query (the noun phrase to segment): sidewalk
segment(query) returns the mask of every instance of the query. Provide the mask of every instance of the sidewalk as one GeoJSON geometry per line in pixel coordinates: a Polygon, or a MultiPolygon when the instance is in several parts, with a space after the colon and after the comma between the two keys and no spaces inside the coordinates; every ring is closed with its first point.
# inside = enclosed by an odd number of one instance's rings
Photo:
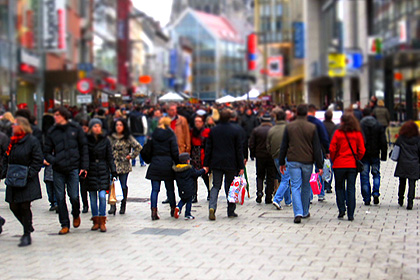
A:
{"type": "Polygon", "coordinates": [[[169,206],[160,204],[166,197],[166,191],[162,183],[158,207],[161,219],[157,221],[151,221],[149,199],[151,188],[150,182],[144,178],[147,167],[135,167],[129,177],[129,200],[126,214],[108,217],[107,233],[91,232],[90,213],[82,215],[82,223],[79,229],[71,228],[70,234],[59,236],[60,225],[56,214],[48,211],[49,207],[43,182],[43,199],[34,202],[32,207],[35,232],[32,236],[32,245],[26,248],[17,247],[22,229],[4,201],[4,184],[0,182],[0,213],[7,221],[0,236],[0,273],[1,279],[157,279],[420,279],[420,243],[419,200],[415,200],[413,210],[409,211],[397,205],[398,179],[393,177],[395,162],[380,163],[382,177],[380,205],[364,207],[357,178],[357,207],[354,222],[337,219],[338,211],[335,202],[335,193],[326,195],[326,202],[317,202],[316,195],[310,210],[311,218],[302,220],[302,224],[293,224],[293,208],[285,207],[279,211],[272,205],[259,204],[255,203],[255,161],[247,164],[251,187],[251,198],[246,200],[243,206],[237,206],[238,219],[227,219],[225,199],[221,192],[215,221],[208,221],[208,204],[206,200],[207,192],[200,178],[199,203],[194,204],[192,213],[197,219],[185,222],[183,211],[179,220],[169,217],[169,206]]]}

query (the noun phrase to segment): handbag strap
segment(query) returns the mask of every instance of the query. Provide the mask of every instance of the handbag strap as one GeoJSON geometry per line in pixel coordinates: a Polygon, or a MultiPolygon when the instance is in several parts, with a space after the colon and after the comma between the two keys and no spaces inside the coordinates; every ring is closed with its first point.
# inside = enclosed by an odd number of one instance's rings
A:
{"type": "Polygon", "coordinates": [[[353,150],[348,137],[347,134],[348,133],[344,133],[347,140],[349,146],[356,161],[357,163],[357,158],[353,150]]]}

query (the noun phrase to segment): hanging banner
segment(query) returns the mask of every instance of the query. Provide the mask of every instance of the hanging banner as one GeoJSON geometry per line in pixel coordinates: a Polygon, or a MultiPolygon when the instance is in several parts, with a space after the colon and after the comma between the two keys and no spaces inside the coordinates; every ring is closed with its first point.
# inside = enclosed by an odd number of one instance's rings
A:
{"type": "Polygon", "coordinates": [[[43,32],[44,38],[44,47],[47,52],[62,52],[67,50],[66,41],[66,11],[65,0],[43,0],[43,8],[44,28],[43,32]]]}
{"type": "Polygon", "coordinates": [[[247,49],[248,55],[248,71],[253,71],[257,69],[257,38],[256,34],[249,34],[247,40],[247,45],[248,51],[247,49]]]}
{"type": "Polygon", "coordinates": [[[305,43],[304,36],[305,38],[304,29],[304,23],[302,22],[294,22],[293,25],[293,31],[294,37],[293,35],[294,49],[294,57],[298,59],[302,59],[305,57],[305,53],[304,46],[305,48],[305,43]]]}
{"type": "Polygon", "coordinates": [[[328,55],[328,75],[331,77],[344,77],[346,74],[346,58],[345,54],[337,53],[333,53],[328,55]]]}

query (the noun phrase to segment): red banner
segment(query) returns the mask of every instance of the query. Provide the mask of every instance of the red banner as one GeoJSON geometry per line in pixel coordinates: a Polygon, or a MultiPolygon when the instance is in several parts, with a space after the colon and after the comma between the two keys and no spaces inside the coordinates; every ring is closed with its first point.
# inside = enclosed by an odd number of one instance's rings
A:
{"type": "Polygon", "coordinates": [[[118,69],[118,84],[125,86],[127,88],[130,86],[129,71],[130,51],[129,40],[129,16],[131,4],[131,0],[118,0],[117,3],[117,47],[118,69]]]}

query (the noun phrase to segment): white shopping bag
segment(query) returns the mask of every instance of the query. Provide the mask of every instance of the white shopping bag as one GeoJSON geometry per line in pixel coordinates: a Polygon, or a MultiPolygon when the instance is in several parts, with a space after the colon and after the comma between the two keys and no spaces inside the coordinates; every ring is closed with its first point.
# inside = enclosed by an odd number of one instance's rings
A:
{"type": "Polygon", "coordinates": [[[244,201],[245,194],[246,180],[242,177],[244,176],[236,176],[232,182],[228,193],[228,201],[231,203],[237,203],[243,205],[244,201]]]}
{"type": "Polygon", "coordinates": [[[114,185],[116,198],[117,202],[118,202],[122,201],[124,197],[123,198],[123,194],[121,184],[119,180],[114,180],[114,185]]]}

